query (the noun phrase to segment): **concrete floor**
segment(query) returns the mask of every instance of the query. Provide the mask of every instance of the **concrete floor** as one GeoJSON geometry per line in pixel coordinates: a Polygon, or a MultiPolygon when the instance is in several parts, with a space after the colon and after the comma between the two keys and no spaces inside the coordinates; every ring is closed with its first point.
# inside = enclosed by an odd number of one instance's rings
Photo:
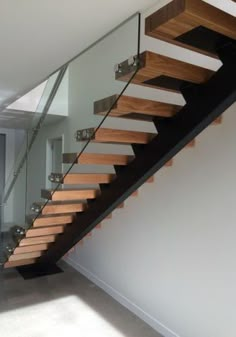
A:
{"type": "Polygon", "coordinates": [[[0,337],[58,337],[76,336],[83,337],[161,337],[158,333],[114,300],[107,294],[69,266],[64,263],[61,266],[65,272],[56,275],[25,281],[18,274],[15,270],[4,271],[0,276],[0,337]]]}

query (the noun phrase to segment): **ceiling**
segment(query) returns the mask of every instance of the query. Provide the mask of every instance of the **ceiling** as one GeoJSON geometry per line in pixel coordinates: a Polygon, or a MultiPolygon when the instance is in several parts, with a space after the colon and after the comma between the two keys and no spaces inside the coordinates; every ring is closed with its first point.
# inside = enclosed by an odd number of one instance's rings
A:
{"type": "MultiPolygon", "coordinates": [[[[0,123],[1,129],[5,128],[10,129],[31,129],[38,123],[41,116],[41,113],[34,112],[21,110],[7,109],[0,112],[0,123]]],[[[48,114],[43,124],[45,125],[54,124],[60,121],[66,117],[64,116],[56,115],[52,115],[48,114]]]]}
{"type": "Polygon", "coordinates": [[[103,35],[137,11],[142,10],[157,3],[157,0],[121,0],[117,1],[111,0],[88,0],[84,1],[74,0],[29,0],[0,0],[1,15],[0,26],[1,55],[0,62],[0,108],[5,106],[39,83],[58,68],[83,50],[103,35]]]}
{"type": "MultiPolygon", "coordinates": [[[[0,0],[1,15],[0,26],[1,55],[0,62],[0,112],[0,125],[9,128],[27,128],[31,123],[32,115],[23,111],[19,111],[16,105],[11,106],[11,111],[4,110],[8,105],[40,83],[63,64],[67,62],[94,42],[137,11],[143,11],[149,7],[168,1],[166,0],[101,0],[97,1],[93,0],[80,1],[76,0],[20,0],[0,0]]],[[[236,16],[236,7],[235,2],[228,0],[203,0],[231,14],[236,16]]]]}

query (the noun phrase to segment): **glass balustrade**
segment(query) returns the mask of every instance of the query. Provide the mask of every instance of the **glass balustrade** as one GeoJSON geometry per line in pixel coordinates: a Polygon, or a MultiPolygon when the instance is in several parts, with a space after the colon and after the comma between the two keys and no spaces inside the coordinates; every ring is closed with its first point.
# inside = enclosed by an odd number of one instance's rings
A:
{"type": "Polygon", "coordinates": [[[133,154],[131,146],[118,141],[114,143],[110,140],[110,134],[116,132],[119,139],[119,130],[135,130],[135,126],[130,121],[123,118],[122,111],[118,111],[118,103],[125,95],[126,91],[138,69],[139,40],[140,32],[140,18],[138,14],[129,19],[81,53],[49,78],[45,84],[35,111],[29,111],[31,117],[26,128],[21,130],[15,140],[15,150],[13,164],[6,174],[6,181],[2,203],[1,224],[2,237],[1,246],[3,261],[7,261],[21,241],[30,237],[45,236],[54,228],[56,236],[62,234],[59,224],[63,225],[69,223],[75,213],[85,211],[100,192],[100,186],[106,185],[115,178],[114,165],[126,165],[132,158],[133,154]],[[122,78],[118,75],[124,71],[122,78]],[[36,232],[40,227],[42,232],[36,232]],[[120,118],[113,118],[120,114],[120,118]],[[125,65],[120,64],[126,60],[125,65]],[[98,135],[102,138],[100,142],[98,135]]]}

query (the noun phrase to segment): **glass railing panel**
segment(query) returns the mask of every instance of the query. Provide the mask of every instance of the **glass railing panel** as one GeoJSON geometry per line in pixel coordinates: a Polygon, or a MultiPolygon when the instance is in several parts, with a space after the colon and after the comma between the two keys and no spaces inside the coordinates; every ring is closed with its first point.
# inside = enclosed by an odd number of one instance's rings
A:
{"type": "MultiPolygon", "coordinates": [[[[62,149],[59,148],[61,146],[63,136],[54,136],[54,134],[59,132],[63,135],[66,119],[65,115],[68,115],[68,73],[65,66],[64,70],[61,74],[61,78],[56,89],[51,88],[51,93],[47,100],[41,115],[34,118],[32,126],[29,132],[29,138],[27,164],[27,199],[26,203],[27,214],[32,213],[31,206],[34,201],[40,201],[40,189],[44,187],[54,187],[48,180],[48,175],[50,174],[51,168],[54,162],[61,162],[61,157],[62,149]],[[54,150],[57,148],[61,151],[58,156],[55,156],[54,150]],[[49,182],[51,186],[47,186],[49,182]]],[[[57,73],[57,80],[59,77],[59,73],[57,73]]]]}
{"type": "MultiPolygon", "coordinates": [[[[108,116],[115,104],[125,92],[138,68],[135,57],[138,53],[140,27],[139,15],[136,15],[117,28],[93,45],[64,67],[48,81],[38,106],[25,135],[23,144],[17,154],[12,176],[17,175],[17,180],[9,179],[8,187],[10,187],[7,197],[6,210],[12,199],[14,209],[12,213],[11,224],[22,226],[15,229],[14,240],[16,244],[23,234],[24,229],[31,227],[34,219],[50,215],[73,214],[81,209],[85,209],[90,204],[86,201],[94,197],[91,194],[85,198],[84,190],[94,191],[99,189],[99,181],[91,179],[74,183],[65,183],[64,179],[71,173],[115,174],[114,167],[106,162],[97,163],[95,158],[87,165],[79,164],[81,156],[90,153],[95,155],[103,154],[128,157],[134,155],[130,145],[93,143],[92,139],[99,128],[108,128],[125,129],[126,120],[115,119],[108,116]],[[127,75],[124,81],[115,80],[120,70],[119,63],[129,58],[128,67],[132,69],[127,75]],[[102,100],[106,100],[105,108],[102,115],[96,113],[95,102],[102,100]],[[86,133],[79,133],[83,129],[90,129],[86,133]],[[70,196],[71,190],[75,191],[75,197],[70,196]],[[60,192],[70,193],[65,198],[60,192]],[[72,154],[69,159],[62,155],[72,154]],[[20,171],[14,169],[20,166],[20,171]],[[50,175],[54,172],[58,175],[50,175]],[[14,180],[14,186],[10,185],[14,180]]],[[[5,216],[4,223],[8,222],[5,216]]],[[[12,231],[9,236],[12,237],[12,231]]]]}
{"type": "MultiPolygon", "coordinates": [[[[58,112],[68,110],[68,117],[58,122],[49,123],[50,114],[46,118],[46,122],[43,127],[29,154],[27,182],[28,189],[27,196],[27,203],[29,214],[33,211],[34,217],[43,217],[51,215],[59,216],[66,213],[73,214],[81,208],[85,209],[88,205],[84,190],[94,191],[99,189],[99,182],[91,178],[86,181],[64,184],[58,183],[71,173],[114,174],[114,167],[105,162],[99,165],[95,162],[88,165],[74,164],[81,155],[89,153],[97,154],[102,153],[129,156],[133,155],[131,146],[118,144],[93,144],[90,139],[98,128],[122,128],[127,122],[118,120],[116,126],[113,117],[109,117],[110,110],[124,93],[137,69],[136,65],[131,62],[132,72],[127,74],[125,82],[116,80],[116,74],[119,69],[118,63],[138,54],[139,19],[138,15],[123,24],[79,56],[68,65],[67,72],[51,106],[51,110],[58,112]],[[111,97],[113,98],[107,101],[105,115],[95,114],[95,102],[111,97]],[[90,128],[82,142],[79,138],[79,130],[90,128]],[[63,160],[61,155],[73,153],[73,160],[63,160]],[[48,179],[52,172],[58,174],[52,176],[48,179]],[[75,192],[75,196],[71,196],[69,192],[75,192]],[[67,192],[67,197],[63,196],[63,192],[67,192]]],[[[91,194],[88,199],[92,198],[91,194]]]]}
{"type": "MultiPolygon", "coordinates": [[[[25,111],[24,113],[29,114],[26,125],[26,122],[23,129],[20,125],[18,129],[3,129],[7,136],[7,140],[6,151],[7,149],[6,166],[5,183],[2,198],[1,229],[1,244],[0,253],[3,259],[8,252],[10,254],[12,249],[18,242],[18,235],[13,235],[13,229],[14,227],[16,232],[19,225],[21,229],[28,227],[28,222],[25,215],[29,213],[28,200],[28,192],[34,188],[28,189],[28,173],[30,168],[35,169],[31,163],[29,167],[29,162],[31,158],[30,153],[33,145],[43,128],[47,115],[49,109],[54,98],[57,93],[58,87],[63,79],[64,73],[60,70],[54,77],[49,80],[45,88],[38,107],[39,112],[25,111]]],[[[58,121],[65,117],[55,114],[49,117],[49,122],[58,121]]],[[[12,112],[10,109],[6,112],[11,116],[12,112]]],[[[36,172],[39,172],[36,168],[36,172]]],[[[20,111],[15,112],[16,114],[20,111]]]]}

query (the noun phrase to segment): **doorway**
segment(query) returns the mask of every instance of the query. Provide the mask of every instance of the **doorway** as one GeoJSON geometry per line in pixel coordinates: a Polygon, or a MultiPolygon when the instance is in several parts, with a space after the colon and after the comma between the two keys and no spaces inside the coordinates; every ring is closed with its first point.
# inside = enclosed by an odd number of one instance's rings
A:
{"type": "Polygon", "coordinates": [[[50,138],[47,142],[47,164],[46,173],[47,171],[46,183],[47,188],[52,188],[56,185],[52,183],[47,179],[47,177],[52,173],[62,173],[62,163],[63,143],[63,136],[51,139],[50,138]]]}
{"type": "Polygon", "coordinates": [[[0,134],[0,226],[1,224],[0,230],[0,232],[2,228],[3,214],[3,206],[1,206],[3,202],[3,198],[5,181],[5,171],[6,153],[6,135],[4,134],[0,134]]]}

